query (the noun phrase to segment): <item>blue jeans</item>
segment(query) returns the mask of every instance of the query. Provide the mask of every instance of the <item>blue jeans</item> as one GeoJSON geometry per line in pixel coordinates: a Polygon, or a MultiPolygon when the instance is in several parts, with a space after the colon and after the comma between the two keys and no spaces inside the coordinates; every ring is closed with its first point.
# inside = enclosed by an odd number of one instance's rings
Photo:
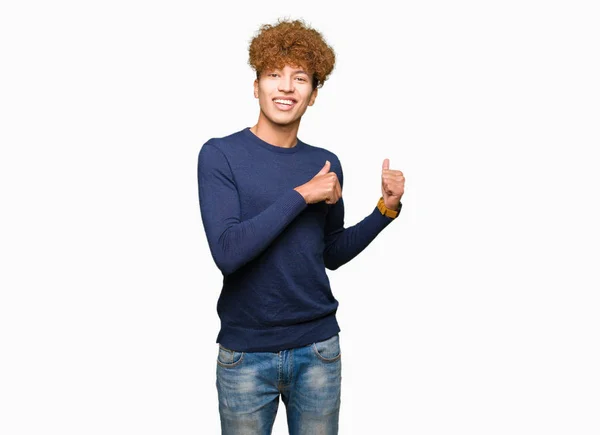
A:
{"type": "Polygon", "coordinates": [[[341,392],[341,355],[339,333],[325,340],[300,347],[276,352],[241,352],[219,346],[217,361],[217,385],[222,435],[271,435],[278,407],[280,394],[286,408],[287,422],[290,435],[338,435],[338,427],[341,392]]]}

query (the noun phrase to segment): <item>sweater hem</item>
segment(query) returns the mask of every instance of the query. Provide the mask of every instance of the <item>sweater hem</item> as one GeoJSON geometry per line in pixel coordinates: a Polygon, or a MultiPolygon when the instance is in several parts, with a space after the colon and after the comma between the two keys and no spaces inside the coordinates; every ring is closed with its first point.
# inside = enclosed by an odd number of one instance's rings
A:
{"type": "Polygon", "coordinates": [[[215,341],[224,347],[241,352],[277,352],[283,350],[301,347],[329,338],[341,331],[334,312],[324,317],[298,324],[260,329],[248,329],[241,326],[231,325],[221,321],[221,329],[215,341]]]}

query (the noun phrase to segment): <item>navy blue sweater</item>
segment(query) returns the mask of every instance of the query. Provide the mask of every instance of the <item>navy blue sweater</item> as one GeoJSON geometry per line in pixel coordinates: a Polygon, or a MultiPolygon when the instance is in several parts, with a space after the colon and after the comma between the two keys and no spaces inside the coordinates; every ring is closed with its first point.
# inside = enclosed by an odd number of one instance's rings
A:
{"type": "Polygon", "coordinates": [[[332,294],[326,269],[335,270],[355,257],[394,219],[382,215],[375,205],[370,214],[353,226],[344,228],[344,198],[331,205],[324,201],[309,205],[294,188],[311,180],[322,168],[328,159],[331,164],[330,170],[335,172],[343,189],[343,173],[339,158],[330,151],[303,142],[298,138],[295,147],[285,148],[272,145],[256,136],[248,127],[228,136],[210,139],[200,148],[198,160],[198,180],[201,217],[212,257],[223,275],[223,284],[217,304],[217,311],[221,321],[221,328],[216,341],[226,347],[240,352],[277,351],[302,346],[331,337],[340,331],[335,315],[339,304],[332,294]]]}

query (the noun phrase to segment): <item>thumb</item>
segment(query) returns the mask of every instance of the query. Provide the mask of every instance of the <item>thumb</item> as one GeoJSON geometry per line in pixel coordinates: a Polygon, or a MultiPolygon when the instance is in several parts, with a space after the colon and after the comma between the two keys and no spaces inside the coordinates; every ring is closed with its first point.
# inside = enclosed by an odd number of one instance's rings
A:
{"type": "Polygon", "coordinates": [[[317,175],[320,175],[328,173],[330,169],[330,162],[327,160],[325,164],[322,169],[321,169],[317,175]]]}
{"type": "Polygon", "coordinates": [[[389,169],[389,159],[385,158],[383,162],[382,169],[389,169]]]}

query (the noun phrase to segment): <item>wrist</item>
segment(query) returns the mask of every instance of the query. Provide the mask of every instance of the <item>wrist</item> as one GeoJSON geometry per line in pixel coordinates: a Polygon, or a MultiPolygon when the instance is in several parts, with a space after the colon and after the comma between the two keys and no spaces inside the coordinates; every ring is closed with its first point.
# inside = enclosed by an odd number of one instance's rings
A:
{"type": "Polygon", "coordinates": [[[295,190],[303,197],[305,202],[308,204],[307,195],[302,186],[299,186],[294,188],[294,190],[295,190]]]}
{"type": "Polygon", "coordinates": [[[378,208],[382,215],[392,218],[396,218],[399,214],[401,207],[401,202],[398,202],[397,207],[395,208],[391,208],[387,207],[382,196],[380,198],[377,204],[377,208],[378,208]]]}

